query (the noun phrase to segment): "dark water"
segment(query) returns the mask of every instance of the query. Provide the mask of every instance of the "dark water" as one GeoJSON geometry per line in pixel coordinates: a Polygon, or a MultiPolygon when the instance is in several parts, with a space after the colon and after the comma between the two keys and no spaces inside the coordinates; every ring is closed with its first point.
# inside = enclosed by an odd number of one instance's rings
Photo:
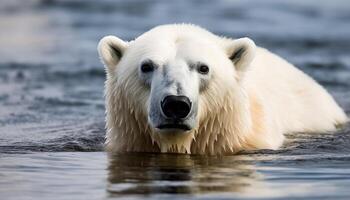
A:
{"type": "Polygon", "coordinates": [[[285,145],[278,151],[243,152],[239,155],[219,157],[145,154],[108,155],[102,151],[104,136],[104,108],[103,93],[104,71],[97,57],[96,46],[99,39],[106,34],[114,34],[128,40],[132,39],[153,26],[166,23],[183,22],[198,24],[218,34],[234,37],[249,36],[259,45],[265,47],[282,56],[312,76],[329,90],[344,109],[350,114],[350,2],[346,0],[321,1],[313,0],[266,1],[253,0],[242,1],[226,0],[213,1],[197,0],[193,1],[131,0],[127,1],[57,0],[0,0],[0,199],[107,199],[111,198],[130,199],[245,199],[350,199],[350,125],[345,126],[336,133],[302,134],[289,135],[285,145]]]}

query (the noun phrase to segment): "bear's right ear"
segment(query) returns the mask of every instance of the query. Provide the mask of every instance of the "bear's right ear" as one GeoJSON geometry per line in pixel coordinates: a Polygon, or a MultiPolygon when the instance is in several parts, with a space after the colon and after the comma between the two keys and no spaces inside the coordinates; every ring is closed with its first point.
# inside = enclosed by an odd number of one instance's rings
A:
{"type": "Polygon", "coordinates": [[[245,72],[253,60],[255,56],[256,46],[254,42],[251,39],[247,38],[239,38],[241,39],[228,40],[230,41],[226,43],[226,49],[228,56],[228,57],[233,63],[237,71],[241,74],[245,72]]]}
{"type": "Polygon", "coordinates": [[[115,36],[105,36],[105,37],[101,39],[98,45],[98,52],[100,57],[102,61],[105,65],[108,73],[113,73],[116,67],[123,55],[128,45],[128,43],[122,40],[115,36]]]}

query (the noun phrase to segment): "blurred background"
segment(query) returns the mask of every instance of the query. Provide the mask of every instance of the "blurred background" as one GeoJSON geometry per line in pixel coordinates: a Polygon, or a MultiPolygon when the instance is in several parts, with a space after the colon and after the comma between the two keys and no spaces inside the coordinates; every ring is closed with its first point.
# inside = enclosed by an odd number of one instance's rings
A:
{"type": "MultiPolygon", "coordinates": [[[[7,185],[0,188],[0,192],[9,191],[10,186],[18,183],[21,179],[15,179],[2,173],[7,172],[17,174],[17,170],[36,162],[39,172],[46,167],[44,160],[50,160],[51,155],[27,158],[23,153],[48,152],[65,152],[102,151],[104,136],[104,110],[103,87],[105,76],[104,69],[98,58],[96,47],[98,42],[103,36],[113,34],[125,40],[131,40],[153,27],[158,25],[172,23],[190,23],[199,25],[216,34],[235,38],[247,36],[254,40],[257,45],[264,47],[283,57],[314,78],[328,89],[345,110],[350,114],[350,0],[282,0],[218,0],[214,1],[204,0],[180,0],[174,1],[152,0],[0,0],[0,158],[6,154],[2,163],[13,163],[7,166],[0,163],[0,185],[7,185]]],[[[288,137],[292,141],[300,141],[289,143],[278,152],[281,157],[293,155],[300,155],[299,159],[318,162],[322,156],[328,156],[324,164],[340,157],[349,167],[350,137],[349,130],[341,130],[341,134],[312,136],[302,135],[288,137]]],[[[78,165],[89,161],[89,156],[85,159],[80,160],[82,155],[74,154],[66,162],[78,159],[78,165]]],[[[344,195],[341,190],[335,190],[334,195],[344,195]]],[[[350,172],[335,177],[350,177],[350,172]]],[[[102,159],[99,155],[92,154],[95,160],[102,159]]],[[[105,164],[105,158],[99,169],[103,170],[105,164]]],[[[309,191],[322,191],[312,187],[309,191]]],[[[66,164],[59,169],[66,170],[66,164]]],[[[264,174],[270,174],[267,169],[264,174]]],[[[58,159],[65,160],[64,156],[58,159]]],[[[277,165],[273,160],[272,165],[277,165]]]]}

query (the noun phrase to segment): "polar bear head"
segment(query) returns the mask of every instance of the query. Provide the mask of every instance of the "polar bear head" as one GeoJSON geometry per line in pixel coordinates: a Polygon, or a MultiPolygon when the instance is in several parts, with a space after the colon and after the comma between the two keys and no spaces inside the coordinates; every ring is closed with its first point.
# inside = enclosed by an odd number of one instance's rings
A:
{"type": "Polygon", "coordinates": [[[152,140],[163,151],[168,151],[172,148],[179,152],[184,151],[190,151],[191,141],[199,135],[202,129],[213,125],[217,122],[220,127],[227,119],[218,119],[222,112],[232,109],[233,115],[239,115],[240,121],[244,118],[233,105],[241,100],[244,95],[241,91],[243,76],[254,56],[255,46],[253,41],[247,38],[233,39],[219,37],[197,26],[181,24],[182,25],[163,25],[150,30],[132,41],[124,41],[114,36],[105,36],[98,45],[99,54],[106,68],[107,78],[105,91],[106,97],[107,129],[107,148],[109,143],[114,148],[129,150],[131,151],[136,148],[126,143],[148,145],[146,141],[140,142],[143,135],[145,140],[152,140]]]}

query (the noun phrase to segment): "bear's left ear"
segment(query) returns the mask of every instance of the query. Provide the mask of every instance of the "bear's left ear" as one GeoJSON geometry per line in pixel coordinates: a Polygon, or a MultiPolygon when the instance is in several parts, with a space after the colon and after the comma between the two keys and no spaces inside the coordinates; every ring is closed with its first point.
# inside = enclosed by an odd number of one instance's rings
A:
{"type": "Polygon", "coordinates": [[[101,39],[98,45],[98,52],[101,59],[105,66],[108,73],[112,74],[116,68],[117,65],[121,59],[124,54],[125,50],[127,49],[128,43],[122,40],[115,36],[105,36],[105,37],[101,39]]]}
{"type": "Polygon", "coordinates": [[[250,64],[254,58],[256,49],[256,45],[255,44],[251,39],[247,38],[239,38],[241,39],[230,40],[227,45],[226,47],[226,51],[229,58],[233,63],[236,69],[239,73],[245,72],[250,64]]]}

